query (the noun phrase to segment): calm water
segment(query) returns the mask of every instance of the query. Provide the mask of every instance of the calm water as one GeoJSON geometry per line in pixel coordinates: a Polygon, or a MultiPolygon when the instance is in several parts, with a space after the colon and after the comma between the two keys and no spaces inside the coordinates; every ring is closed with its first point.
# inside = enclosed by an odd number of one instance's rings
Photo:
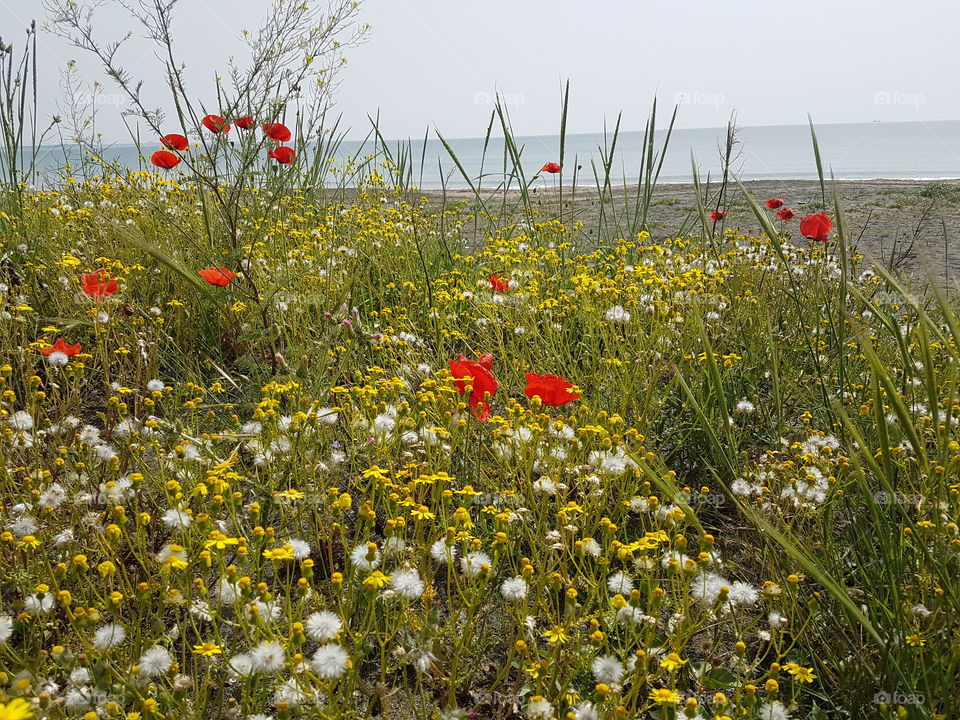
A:
{"type": "MultiPolygon", "coordinates": [[[[960,121],[926,122],[834,124],[819,125],[817,129],[825,170],[831,168],[838,179],[937,179],[960,178],[960,121]]],[[[743,127],[738,133],[740,157],[735,165],[742,179],[815,179],[817,174],[808,127],[798,126],[743,127]]],[[[708,172],[715,178],[720,169],[719,148],[726,133],[724,128],[674,130],[660,177],[661,182],[689,182],[691,178],[691,150],[695,154],[703,179],[708,172]]],[[[423,139],[410,142],[414,164],[414,181],[426,188],[438,188],[445,181],[450,188],[466,188],[466,183],[438,140],[427,140],[422,176],[420,169],[423,139]]],[[[474,181],[484,171],[483,187],[495,187],[503,170],[503,140],[492,137],[483,166],[483,139],[455,139],[449,141],[460,162],[474,181]]],[[[575,164],[580,166],[580,184],[593,182],[592,161],[602,176],[599,146],[605,144],[602,133],[567,135],[565,180],[575,164]]],[[[642,132],[621,132],[617,145],[613,174],[616,182],[634,183],[638,179],[643,137],[642,132]]],[[[559,159],[559,136],[517,137],[517,144],[521,146],[524,169],[529,178],[545,163],[559,159]]],[[[114,145],[106,155],[131,168],[140,166],[136,150],[132,145],[114,145]]],[[[64,148],[44,148],[42,167],[52,168],[63,166],[64,148]]],[[[359,157],[373,151],[373,145],[345,141],[340,150],[341,155],[359,157]]],[[[664,132],[658,132],[658,146],[662,145],[664,132]]],[[[69,148],[68,154],[76,158],[75,149],[69,148]]],[[[543,182],[554,182],[548,175],[543,182]]],[[[396,141],[389,144],[395,152],[396,141]]]]}

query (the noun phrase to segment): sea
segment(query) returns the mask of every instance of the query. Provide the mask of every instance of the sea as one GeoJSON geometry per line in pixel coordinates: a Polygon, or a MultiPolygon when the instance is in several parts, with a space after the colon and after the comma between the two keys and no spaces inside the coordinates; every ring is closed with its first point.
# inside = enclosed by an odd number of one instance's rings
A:
{"type": "MultiPolygon", "coordinates": [[[[825,173],[839,179],[908,179],[934,181],[960,178],[960,121],[873,122],[863,123],[826,124],[815,126],[825,173]]],[[[485,150],[485,138],[447,138],[449,152],[438,138],[420,139],[386,141],[393,158],[406,157],[410,181],[424,189],[480,187],[495,188],[504,179],[504,138],[491,136],[485,150]]],[[[780,125],[737,128],[733,170],[741,180],[776,180],[817,179],[817,169],[809,125],[780,125]]],[[[727,134],[727,128],[674,129],[664,156],[659,178],[660,183],[691,183],[694,161],[702,179],[719,177],[722,166],[721,157],[727,134]]],[[[609,158],[613,135],[609,133],[568,134],[565,140],[564,183],[570,183],[575,167],[579,185],[588,185],[603,177],[604,157],[609,158]]],[[[644,146],[643,131],[620,131],[612,153],[611,183],[632,184],[638,182],[644,146]]],[[[545,163],[559,161],[560,135],[517,136],[515,140],[525,177],[531,181],[545,163]]],[[[77,162],[77,147],[43,146],[38,164],[50,175],[63,166],[65,158],[77,162]]],[[[136,169],[144,162],[134,145],[116,144],[106,148],[105,158],[136,169]]],[[[372,141],[344,141],[338,147],[335,160],[342,163],[348,158],[362,158],[376,151],[372,141]]],[[[655,145],[661,153],[667,132],[663,128],[655,133],[655,145]]],[[[544,174],[534,182],[552,184],[557,177],[544,174]]]]}

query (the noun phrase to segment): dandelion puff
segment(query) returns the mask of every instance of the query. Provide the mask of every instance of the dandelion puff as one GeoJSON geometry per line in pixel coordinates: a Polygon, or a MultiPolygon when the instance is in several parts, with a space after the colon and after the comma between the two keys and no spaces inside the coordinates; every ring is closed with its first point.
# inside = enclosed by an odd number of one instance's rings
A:
{"type": "Polygon", "coordinates": [[[326,610],[315,612],[308,616],[304,624],[306,633],[310,639],[321,642],[325,642],[333,639],[337,637],[342,627],[342,620],[335,614],[326,610]]]}
{"type": "Polygon", "coordinates": [[[735,605],[750,606],[757,602],[759,595],[758,591],[748,583],[737,581],[730,585],[729,598],[730,602],[735,605]]]}
{"type": "Polygon", "coordinates": [[[395,536],[388,537],[383,544],[383,551],[385,556],[395,556],[403,553],[406,548],[406,543],[402,537],[394,535],[395,536]]]}
{"type": "Polygon", "coordinates": [[[422,673],[427,671],[436,660],[436,656],[432,652],[426,651],[419,651],[417,654],[413,662],[418,671],[422,673]]]}
{"type": "Polygon", "coordinates": [[[13,631],[13,618],[6,615],[0,615],[0,644],[7,643],[12,635],[13,631]]]}
{"type": "Polygon", "coordinates": [[[628,605],[619,609],[617,613],[617,621],[623,624],[638,625],[642,623],[655,624],[656,620],[652,617],[647,615],[639,608],[628,605]]]}
{"type": "Polygon", "coordinates": [[[573,713],[575,720],[598,720],[599,716],[597,711],[589,701],[584,701],[573,707],[573,713]]]}
{"type": "Polygon", "coordinates": [[[343,648],[335,644],[326,644],[317,649],[311,660],[311,665],[318,676],[324,679],[336,679],[342,676],[347,669],[349,662],[349,656],[343,648]]]}
{"type": "Polygon", "coordinates": [[[628,594],[634,587],[632,579],[625,572],[616,572],[608,577],[607,586],[610,592],[617,594],[628,594]]]}
{"type": "Polygon", "coordinates": [[[36,535],[38,528],[36,520],[27,514],[10,523],[8,528],[12,533],[18,537],[24,537],[28,535],[36,535]]]}
{"type": "Polygon", "coordinates": [[[262,674],[273,673],[277,672],[283,668],[286,657],[284,649],[280,643],[276,641],[268,641],[260,644],[250,652],[251,661],[253,672],[262,674]]]}
{"type": "Polygon", "coordinates": [[[253,662],[251,656],[245,652],[232,657],[228,663],[228,671],[233,675],[239,677],[245,677],[253,674],[253,662]]]}
{"type": "Polygon", "coordinates": [[[587,538],[582,541],[581,546],[584,552],[591,557],[598,557],[602,551],[601,545],[593,538],[587,538]]]}
{"type": "Polygon", "coordinates": [[[94,706],[95,702],[92,691],[87,688],[74,688],[67,691],[64,697],[64,707],[72,711],[79,711],[86,710],[94,706]]]}
{"type": "Polygon", "coordinates": [[[67,494],[64,488],[60,485],[55,483],[51,485],[42,492],[38,499],[41,506],[48,506],[54,508],[58,507],[65,502],[67,498],[67,494]]]}
{"type": "Polygon", "coordinates": [[[788,624],[788,620],[776,611],[771,611],[768,615],[768,624],[771,629],[775,629],[784,627],[788,624]]]}
{"type": "Polygon", "coordinates": [[[412,601],[418,599],[424,591],[424,583],[415,569],[403,570],[396,571],[392,574],[390,584],[392,589],[406,599],[412,601]]]}
{"type": "Polygon", "coordinates": [[[124,627],[118,624],[112,623],[98,629],[94,635],[93,642],[94,647],[99,650],[106,650],[115,647],[123,642],[126,637],[126,632],[124,627]]]}
{"type": "Polygon", "coordinates": [[[48,613],[52,611],[54,604],[54,595],[48,592],[41,595],[30,595],[24,599],[24,611],[31,616],[36,616],[48,613]]]}
{"type": "Polygon", "coordinates": [[[146,384],[146,389],[151,392],[162,392],[165,386],[164,382],[158,379],[152,379],[146,384]]]}
{"type": "Polygon", "coordinates": [[[54,351],[46,358],[47,362],[52,366],[60,367],[69,364],[69,356],[61,351],[54,351]]]}
{"type": "Polygon", "coordinates": [[[21,432],[25,432],[33,429],[34,425],[33,417],[25,411],[17,411],[8,418],[8,423],[13,429],[21,432]]]}
{"type": "Polygon", "coordinates": [[[616,305],[606,310],[605,317],[608,322],[615,323],[624,323],[629,322],[631,316],[629,312],[619,305],[616,305]]]}
{"type": "Polygon", "coordinates": [[[730,583],[723,577],[713,573],[706,572],[698,574],[691,582],[691,596],[704,604],[710,605],[716,600],[721,588],[725,586],[729,587],[730,583]]]}
{"type": "Polygon", "coordinates": [[[174,508],[166,511],[162,516],[162,521],[168,527],[176,529],[184,529],[189,527],[192,521],[191,517],[183,510],[174,508]]]}
{"type": "Polygon", "coordinates": [[[759,708],[758,718],[761,720],[788,720],[789,716],[787,710],[783,704],[777,701],[765,703],[759,708]]]}
{"type": "Polygon", "coordinates": [[[351,562],[357,570],[372,570],[377,568],[380,563],[380,553],[377,548],[372,551],[373,558],[367,557],[372,553],[369,544],[359,544],[353,548],[350,554],[351,562]]]}
{"type": "Polygon", "coordinates": [[[297,539],[290,539],[285,543],[290,546],[292,550],[295,559],[300,560],[305,560],[310,556],[311,552],[310,544],[306,541],[297,539]]]}
{"type": "Polygon", "coordinates": [[[456,546],[448,546],[445,539],[442,538],[432,543],[430,552],[434,561],[440,564],[444,564],[456,558],[457,550],[456,546]]]}
{"type": "Polygon", "coordinates": [[[148,678],[158,677],[164,675],[170,668],[173,662],[173,658],[167,649],[159,646],[154,646],[143,653],[138,663],[141,675],[148,678]]]}
{"type": "Polygon", "coordinates": [[[526,598],[528,589],[526,581],[519,576],[507,579],[501,584],[501,593],[506,601],[520,601],[526,598]]]}
{"type": "Polygon", "coordinates": [[[488,569],[493,562],[487,554],[480,552],[470,552],[461,559],[461,571],[468,577],[475,577],[483,571],[485,565],[488,569]]]}
{"type": "Polygon", "coordinates": [[[308,696],[299,688],[294,680],[290,679],[282,683],[277,689],[274,695],[274,702],[277,706],[284,702],[288,707],[294,707],[304,703],[308,700],[308,696]]]}
{"type": "Polygon", "coordinates": [[[526,716],[532,720],[547,720],[553,716],[555,708],[551,703],[541,696],[534,696],[526,706],[526,716]]]}
{"type": "Polygon", "coordinates": [[[597,683],[604,683],[608,685],[619,684],[623,677],[624,673],[624,666],[616,657],[610,656],[597,656],[592,663],[592,671],[597,683]]]}
{"type": "Polygon", "coordinates": [[[112,461],[114,457],[117,457],[117,453],[114,447],[106,443],[102,443],[95,445],[93,449],[95,454],[100,461],[105,463],[112,461]]]}
{"type": "Polygon", "coordinates": [[[317,422],[327,425],[334,425],[338,422],[339,416],[337,412],[327,407],[317,408],[316,412],[317,422]]]}

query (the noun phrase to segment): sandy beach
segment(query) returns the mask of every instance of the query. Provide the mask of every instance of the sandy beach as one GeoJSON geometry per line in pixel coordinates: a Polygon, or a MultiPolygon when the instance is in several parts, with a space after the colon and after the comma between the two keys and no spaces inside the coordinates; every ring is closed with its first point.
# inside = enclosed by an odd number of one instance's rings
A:
{"type": "MultiPolygon", "coordinates": [[[[960,181],[858,180],[836,182],[850,238],[864,254],[878,262],[900,268],[916,277],[931,276],[939,282],[958,283],[960,276],[960,181]]],[[[604,234],[617,232],[616,217],[626,217],[628,207],[632,215],[637,186],[619,186],[610,191],[612,198],[602,203],[595,187],[579,187],[572,195],[569,188],[564,189],[563,218],[583,222],[583,241],[595,239],[600,228],[605,228],[604,234]]],[[[655,188],[649,221],[654,236],[664,237],[699,228],[693,184],[660,184],[655,188]]],[[[771,197],[780,198],[797,213],[797,219],[784,226],[797,233],[797,222],[804,214],[824,210],[834,216],[831,185],[827,184],[827,205],[823,207],[820,184],[810,180],[766,180],[744,182],[749,193],[760,203],[771,197]]],[[[748,232],[757,232],[759,225],[738,187],[730,184],[723,208],[728,212],[722,224],[748,232]]],[[[553,218],[559,214],[559,194],[549,180],[531,189],[531,201],[536,209],[553,218]]],[[[436,190],[423,193],[432,201],[451,203],[473,200],[471,190],[448,190],[445,195],[436,190]]],[[[490,207],[499,207],[503,198],[492,192],[486,201],[490,207]]],[[[510,192],[507,199],[507,205],[519,204],[519,192],[510,192]]],[[[714,184],[710,189],[712,198],[720,187],[714,184]]],[[[714,199],[707,212],[717,207],[714,199]]]]}

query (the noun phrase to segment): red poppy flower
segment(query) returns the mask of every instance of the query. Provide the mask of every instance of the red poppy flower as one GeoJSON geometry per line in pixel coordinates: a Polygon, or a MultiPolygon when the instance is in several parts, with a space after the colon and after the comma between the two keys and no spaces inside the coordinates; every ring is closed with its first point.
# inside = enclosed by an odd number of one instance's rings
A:
{"type": "Polygon", "coordinates": [[[188,140],[184,135],[175,133],[169,134],[160,137],[161,144],[166,148],[179,151],[187,150],[188,144],[188,140]]]}
{"type": "Polygon", "coordinates": [[[479,357],[477,361],[470,361],[460,353],[455,360],[450,361],[450,372],[454,379],[458,392],[462,395],[466,393],[468,383],[472,388],[468,404],[472,413],[481,421],[487,420],[491,411],[490,399],[494,396],[499,386],[498,382],[491,372],[493,360],[492,354],[485,353],[479,357]]]}
{"type": "Polygon", "coordinates": [[[498,274],[493,274],[490,279],[491,286],[493,291],[501,293],[507,293],[510,289],[510,279],[498,274]]]}
{"type": "Polygon", "coordinates": [[[150,160],[154,165],[163,169],[170,169],[181,163],[181,158],[172,152],[165,150],[160,150],[152,153],[150,160]]]}
{"type": "Polygon", "coordinates": [[[225,287],[236,277],[236,273],[231,272],[227,267],[212,267],[203,269],[197,272],[203,279],[211,285],[219,287],[225,287]]]}
{"type": "Polygon", "coordinates": [[[716,222],[721,220],[726,216],[726,211],[715,210],[711,214],[711,221],[716,222]]]}
{"type": "Polygon", "coordinates": [[[99,269],[93,272],[81,274],[81,289],[83,293],[98,301],[102,300],[116,293],[118,289],[118,282],[110,276],[105,269],[99,269]]]}
{"type": "Polygon", "coordinates": [[[292,136],[291,132],[285,125],[278,123],[268,123],[263,126],[264,133],[271,139],[280,142],[286,142],[290,140],[292,136]]]}
{"type": "Polygon", "coordinates": [[[231,128],[231,126],[222,116],[210,114],[212,115],[207,115],[202,119],[202,123],[207,129],[216,134],[221,133],[227,134],[231,128]]]}
{"type": "Polygon", "coordinates": [[[786,207],[784,207],[777,211],[776,216],[784,221],[791,221],[795,216],[795,211],[786,207]]]}
{"type": "Polygon", "coordinates": [[[802,235],[809,239],[828,243],[830,230],[832,229],[832,222],[826,213],[820,213],[807,215],[800,221],[799,228],[802,235]]]}
{"type": "Polygon", "coordinates": [[[559,173],[561,170],[561,165],[555,162],[548,162],[541,168],[541,172],[545,172],[553,174],[559,173]]]}
{"type": "Polygon", "coordinates": [[[56,352],[62,353],[68,357],[72,357],[78,354],[81,350],[81,344],[67,344],[64,338],[60,337],[52,344],[40,349],[41,354],[48,357],[56,352]]]}
{"type": "Polygon", "coordinates": [[[766,205],[768,209],[775,210],[783,206],[785,202],[781,199],[777,198],[771,198],[767,200],[766,205]]]}
{"type": "Polygon", "coordinates": [[[544,405],[553,406],[560,406],[578,399],[582,396],[573,390],[575,386],[560,376],[549,374],[540,375],[533,373],[526,373],[527,384],[524,393],[529,399],[538,396],[544,405]]]}
{"type": "Polygon", "coordinates": [[[287,146],[280,146],[268,152],[268,156],[276,160],[282,164],[291,165],[295,162],[296,155],[295,151],[291,148],[287,146]]]}
{"type": "Polygon", "coordinates": [[[239,118],[234,121],[236,126],[241,129],[250,129],[254,124],[254,120],[252,116],[245,116],[240,118],[239,118]]]}

